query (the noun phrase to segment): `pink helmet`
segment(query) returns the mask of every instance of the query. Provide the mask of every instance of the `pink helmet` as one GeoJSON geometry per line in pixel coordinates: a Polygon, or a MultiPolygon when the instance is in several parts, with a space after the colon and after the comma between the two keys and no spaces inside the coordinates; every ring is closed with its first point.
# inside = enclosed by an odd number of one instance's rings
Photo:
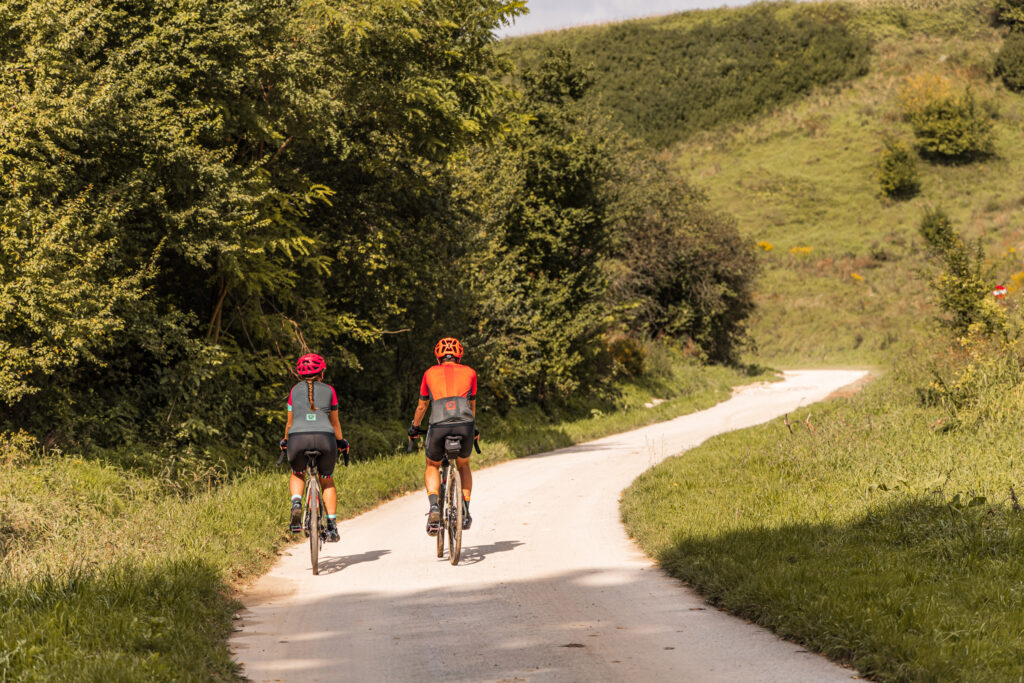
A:
{"type": "Polygon", "coordinates": [[[296,370],[297,374],[302,375],[314,375],[319,373],[326,369],[326,363],[322,356],[312,353],[301,356],[297,361],[296,370]]]}

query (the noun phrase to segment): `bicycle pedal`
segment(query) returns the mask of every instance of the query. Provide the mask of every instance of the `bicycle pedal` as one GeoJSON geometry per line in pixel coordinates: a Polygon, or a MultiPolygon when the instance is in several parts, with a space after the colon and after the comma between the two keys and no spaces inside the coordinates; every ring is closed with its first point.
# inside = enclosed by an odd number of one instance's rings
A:
{"type": "Polygon", "coordinates": [[[440,529],[440,524],[427,524],[427,532],[429,536],[434,537],[439,533],[440,529]]]}

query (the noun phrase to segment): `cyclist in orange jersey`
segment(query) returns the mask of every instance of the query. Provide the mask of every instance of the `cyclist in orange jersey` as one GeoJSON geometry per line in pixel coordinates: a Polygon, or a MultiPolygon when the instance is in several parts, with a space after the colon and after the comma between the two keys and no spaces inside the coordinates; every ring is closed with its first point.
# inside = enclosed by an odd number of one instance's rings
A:
{"type": "Polygon", "coordinates": [[[474,425],[477,388],[477,373],[470,367],[460,363],[464,352],[461,342],[448,336],[437,343],[434,352],[438,364],[427,369],[422,378],[419,400],[409,432],[411,437],[417,437],[419,424],[430,408],[429,426],[426,437],[426,459],[425,482],[430,505],[427,527],[428,534],[435,535],[439,527],[440,517],[438,494],[440,483],[439,469],[444,452],[445,436],[462,435],[462,450],[455,463],[461,476],[464,509],[463,528],[468,530],[473,522],[468,510],[472,487],[472,477],[469,462],[474,440],[478,435],[474,425]]]}

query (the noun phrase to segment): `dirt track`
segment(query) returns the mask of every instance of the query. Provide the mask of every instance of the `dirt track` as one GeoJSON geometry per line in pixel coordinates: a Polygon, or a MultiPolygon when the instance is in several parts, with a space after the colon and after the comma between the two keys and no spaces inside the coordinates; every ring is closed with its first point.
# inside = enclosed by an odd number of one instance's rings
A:
{"type": "Polygon", "coordinates": [[[860,371],[797,371],[786,373],[785,382],[750,387],[711,409],[604,439],[499,465],[474,474],[473,528],[464,534],[462,563],[456,567],[435,557],[434,540],[424,533],[426,498],[422,492],[403,497],[340,525],[341,543],[325,545],[318,578],[309,572],[308,545],[296,545],[242,598],[246,606],[231,644],[246,676],[255,681],[589,681],[620,680],[726,681],[847,681],[856,675],[765,630],[710,608],[691,590],[664,574],[628,539],[619,521],[618,494],[638,475],[651,466],[718,433],[754,425],[819,400],[862,377],[860,371]]]}

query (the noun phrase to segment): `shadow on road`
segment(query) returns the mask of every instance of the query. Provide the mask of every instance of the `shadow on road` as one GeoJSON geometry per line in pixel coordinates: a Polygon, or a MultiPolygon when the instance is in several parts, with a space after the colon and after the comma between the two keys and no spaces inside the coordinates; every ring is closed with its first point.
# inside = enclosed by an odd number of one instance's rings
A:
{"type": "Polygon", "coordinates": [[[373,562],[390,553],[392,551],[386,549],[369,551],[360,554],[341,557],[328,557],[320,559],[319,564],[319,574],[332,574],[354,565],[366,562],[373,562]]]}
{"type": "MultiPolygon", "coordinates": [[[[677,582],[647,568],[617,567],[555,573],[539,578],[460,583],[460,567],[452,568],[449,587],[430,586],[414,591],[366,590],[263,605],[243,615],[242,630],[231,641],[244,675],[253,681],[426,681],[603,681],[652,680],[781,683],[842,683],[854,675],[807,652],[806,646],[780,642],[765,631],[709,608],[698,595],[680,590],[677,582]],[[312,618],[312,614],[337,615],[325,621],[312,618]],[[289,628],[286,644],[277,630],[289,628]],[[466,652],[482,653],[472,657],[459,656],[466,652]],[[766,657],[776,664],[765,668],[766,657]]],[[[507,541],[470,548],[476,557],[515,548],[519,541],[507,541]]]]}
{"type": "Polygon", "coordinates": [[[495,543],[487,545],[469,546],[464,546],[461,551],[461,555],[460,564],[475,564],[480,562],[490,555],[496,553],[510,551],[522,545],[524,542],[512,540],[514,541],[499,541],[495,543]]]}

